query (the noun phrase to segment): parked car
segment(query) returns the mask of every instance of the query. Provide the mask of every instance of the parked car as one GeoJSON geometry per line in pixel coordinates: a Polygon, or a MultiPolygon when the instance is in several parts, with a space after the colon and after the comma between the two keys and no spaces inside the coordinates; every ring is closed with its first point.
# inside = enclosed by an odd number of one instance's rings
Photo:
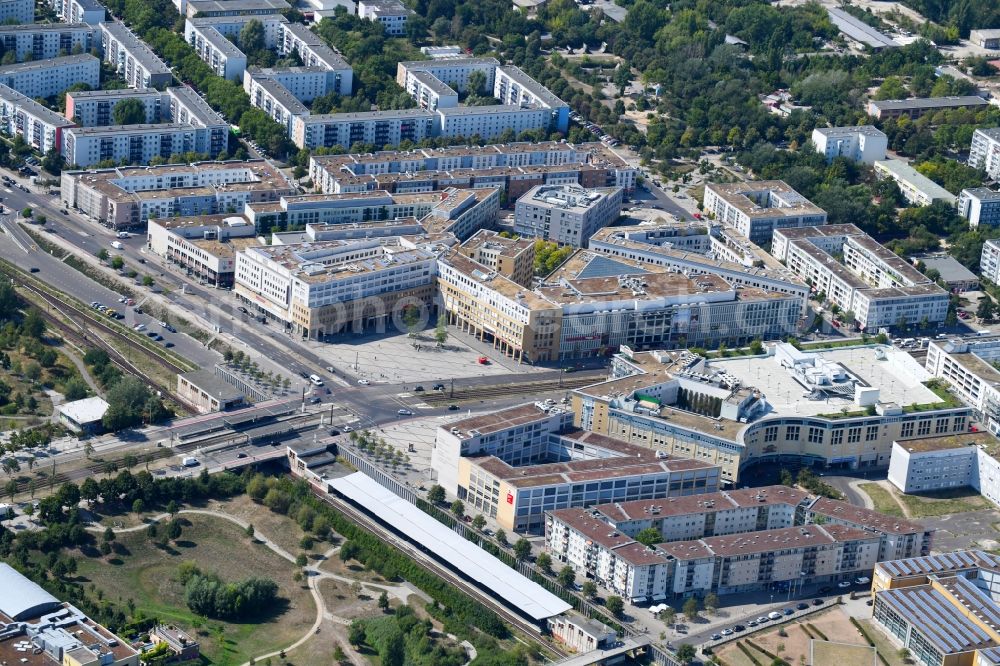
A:
{"type": "Polygon", "coordinates": [[[358,382],[359,385],[367,386],[371,384],[370,380],[366,379],[359,379],[358,382]]]}
{"type": "Polygon", "coordinates": [[[808,609],[809,605],[805,602],[801,602],[796,605],[796,609],[799,610],[803,610],[808,609]]]}
{"type": "Polygon", "coordinates": [[[846,589],[852,586],[850,581],[842,581],[837,584],[838,588],[842,589],[846,589]]]}
{"type": "Polygon", "coordinates": [[[713,640],[718,640],[722,638],[722,636],[728,636],[733,635],[734,631],[733,629],[726,628],[721,631],[721,635],[717,634],[713,635],[713,640]]]}
{"type": "Polygon", "coordinates": [[[815,599],[811,602],[813,606],[819,606],[823,605],[824,601],[821,599],[815,599]]]}
{"type": "Polygon", "coordinates": [[[448,406],[448,410],[451,411],[456,411],[459,409],[457,405],[453,404],[452,404],[448,406]]]}
{"type": "Polygon", "coordinates": [[[407,409],[399,409],[397,412],[398,415],[403,416],[412,416],[413,412],[411,410],[407,409]]]}

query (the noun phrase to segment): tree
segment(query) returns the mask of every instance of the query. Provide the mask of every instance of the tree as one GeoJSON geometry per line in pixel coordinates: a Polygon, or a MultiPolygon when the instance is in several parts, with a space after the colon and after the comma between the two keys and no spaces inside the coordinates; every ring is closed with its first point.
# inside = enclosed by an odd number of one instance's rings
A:
{"type": "Polygon", "coordinates": [[[24,367],[23,373],[26,378],[32,381],[37,381],[41,376],[41,365],[35,361],[29,361],[24,367]]]}
{"type": "Polygon", "coordinates": [[[179,520],[175,518],[170,521],[167,526],[167,536],[169,540],[176,541],[182,534],[182,527],[179,520]]]}
{"type": "Polygon", "coordinates": [[[44,155],[41,161],[41,167],[51,174],[55,175],[59,175],[65,164],[65,160],[57,147],[53,146],[44,155]]]}
{"type": "Polygon", "coordinates": [[[909,663],[911,657],[911,653],[909,649],[905,647],[898,649],[897,654],[898,658],[905,663],[909,663]]]}
{"type": "Polygon", "coordinates": [[[591,581],[585,581],[581,587],[581,592],[587,599],[592,599],[596,596],[597,592],[597,588],[596,584],[591,581]]]}
{"type": "Polygon", "coordinates": [[[566,565],[558,572],[557,579],[562,587],[569,588],[575,581],[576,576],[575,571],[572,566],[566,565]]]}
{"type": "Polygon", "coordinates": [[[751,343],[749,348],[752,355],[759,355],[763,353],[764,349],[763,344],[760,338],[755,338],[751,343]]]}
{"type": "Polygon", "coordinates": [[[110,265],[115,270],[121,270],[124,266],[124,261],[123,257],[119,255],[114,255],[116,256],[112,257],[110,265]]]}
{"type": "Polygon", "coordinates": [[[502,529],[497,529],[494,537],[497,543],[502,546],[507,546],[508,542],[505,531],[502,529]]]}
{"type": "Polygon", "coordinates": [[[658,529],[652,528],[645,528],[636,535],[635,540],[647,546],[652,546],[663,541],[663,538],[658,529]]]}
{"type": "Polygon", "coordinates": [[[698,617],[699,607],[698,599],[695,597],[689,597],[683,605],[682,610],[686,618],[690,621],[692,621],[698,617]]]}
{"type": "Polygon", "coordinates": [[[142,279],[142,285],[146,287],[151,287],[155,282],[151,275],[144,275],[142,279]]]}
{"type": "Polygon", "coordinates": [[[29,218],[31,218],[33,214],[33,211],[31,207],[26,207],[22,209],[21,213],[22,217],[29,218]]]}
{"type": "Polygon", "coordinates": [[[678,648],[676,655],[678,660],[685,665],[690,664],[696,658],[696,649],[690,644],[686,643],[682,643],[678,648]]]}
{"type": "Polygon", "coordinates": [[[101,248],[97,253],[99,260],[103,262],[108,260],[109,256],[109,252],[105,248],[101,248]]]}
{"type": "Polygon", "coordinates": [[[451,511],[456,517],[461,518],[465,515],[465,504],[461,500],[455,499],[450,506],[451,511]]]}
{"type": "Polygon", "coordinates": [[[172,518],[177,515],[178,511],[178,506],[175,500],[170,500],[166,506],[166,511],[170,516],[172,518]]]}
{"type": "Polygon", "coordinates": [[[102,538],[104,542],[111,542],[115,540],[116,536],[114,531],[110,526],[105,528],[103,532],[102,538]]]}
{"type": "Polygon", "coordinates": [[[703,605],[706,612],[710,614],[714,614],[717,609],[719,604],[719,600],[718,596],[714,593],[710,593],[705,596],[703,601],[703,605]]]}
{"type": "Polygon", "coordinates": [[[389,601],[387,593],[384,589],[380,595],[378,599],[378,608],[384,612],[389,609],[389,601]]]}
{"type": "Polygon", "coordinates": [[[443,311],[439,316],[437,322],[434,335],[436,341],[439,345],[443,345],[446,341],[448,337],[447,324],[447,315],[443,311]]]}
{"type": "Polygon", "coordinates": [[[442,486],[435,484],[429,489],[427,496],[427,500],[437,505],[445,501],[445,491],[442,486]]]}
{"type": "Polygon", "coordinates": [[[487,79],[483,72],[478,70],[470,73],[468,77],[468,91],[469,95],[479,95],[483,93],[486,86],[487,79]]]}
{"type": "Polygon", "coordinates": [[[669,626],[674,624],[676,620],[676,611],[673,607],[667,606],[664,610],[660,612],[660,617],[663,622],[669,626]]]}
{"type": "Polygon", "coordinates": [[[88,394],[88,388],[85,382],[81,379],[76,377],[71,377],[64,385],[64,396],[67,401],[73,401],[85,398],[88,394]]]}
{"type": "Polygon", "coordinates": [[[145,508],[143,500],[140,497],[134,500],[132,507],[132,512],[136,514],[142,514],[145,508]]]}
{"type": "Polygon", "coordinates": [[[543,552],[536,559],[536,566],[542,571],[547,574],[551,574],[551,569],[552,559],[548,554],[543,552]]]}
{"type": "Polygon", "coordinates": [[[527,539],[522,537],[514,544],[514,554],[518,560],[524,560],[528,558],[531,552],[531,547],[530,543],[527,539]]]}
{"type": "Polygon", "coordinates": [[[305,553],[300,553],[296,556],[296,560],[295,562],[298,567],[302,567],[306,566],[307,562],[307,557],[305,553]]]}
{"type": "Polygon", "coordinates": [[[265,33],[263,25],[259,20],[252,19],[244,25],[239,34],[238,42],[242,51],[248,55],[257,53],[266,49],[265,37],[265,33]]]}
{"type": "Polygon", "coordinates": [[[992,300],[989,296],[985,296],[980,299],[976,313],[976,317],[983,321],[992,319],[996,311],[996,307],[992,300]]]}
{"type": "Polygon", "coordinates": [[[616,618],[621,618],[624,610],[624,603],[620,596],[615,595],[611,595],[606,598],[605,605],[608,611],[616,618]]]}
{"type": "Polygon", "coordinates": [[[245,533],[247,537],[253,540],[255,535],[255,530],[253,524],[249,524],[245,529],[245,533]]]}
{"type": "Polygon", "coordinates": [[[409,336],[414,337],[419,329],[421,321],[421,309],[414,305],[407,305],[402,312],[402,321],[407,330],[409,336]]]}
{"type": "Polygon", "coordinates": [[[136,98],[127,98],[118,102],[113,109],[112,116],[115,125],[132,125],[145,123],[147,120],[145,108],[142,102],[136,98]]]}
{"type": "Polygon", "coordinates": [[[486,521],[485,517],[481,514],[477,514],[473,519],[471,524],[478,530],[482,530],[486,525],[486,521]]]}

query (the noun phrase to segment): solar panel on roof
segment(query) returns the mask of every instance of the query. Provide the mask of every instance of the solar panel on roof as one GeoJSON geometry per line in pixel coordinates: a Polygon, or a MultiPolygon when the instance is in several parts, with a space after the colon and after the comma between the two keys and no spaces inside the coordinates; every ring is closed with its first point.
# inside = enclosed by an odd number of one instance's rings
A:
{"type": "Polygon", "coordinates": [[[647,274],[646,270],[620,262],[605,256],[595,255],[579,272],[576,277],[579,279],[609,277],[616,277],[622,275],[647,274]]]}

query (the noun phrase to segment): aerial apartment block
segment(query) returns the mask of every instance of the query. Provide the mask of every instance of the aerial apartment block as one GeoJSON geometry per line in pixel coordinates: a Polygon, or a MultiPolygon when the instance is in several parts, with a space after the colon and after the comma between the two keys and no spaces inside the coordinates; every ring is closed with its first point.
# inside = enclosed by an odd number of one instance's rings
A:
{"type": "Polygon", "coordinates": [[[990,128],[986,129],[978,128],[973,133],[968,161],[969,166],[986,171],[987,175],[990,179],[1000,179],[1000,128],[990,128]]]}
{"type": "Polygon", "coordinates": [[[293,118],[291,139],[297,147],[311,149],[338,146],[348,149],[357,144],[366,144],[380,147],[397,145],[405,140],[417,143],[434,135],[435,114],[422,109],[402,109],[398,110],[312,115],[293,118]]]}
{"type": "Polygon", "coordinates": [[[916,119],[926,114],[933,113],[944,110],[963,108],[979,109],[986,106],[990,103],[981,96],[971,95],[973,96],[956,96],[929,98],[914,98],[902,100],[870,100],[867,105],[867,114],[881,120],[905,116],[911,119],[916,119]]]}
{"type": "Polygon", "coordinates": [[[506,191],[508,202],[513,202],[533,187],[543,184],[575,183],[585,187],[620,187],[629,193],[635,188],[636,170],[600,143],[571,144],[564,142],[543,142],[538,144],[522,143],[465,146],[407,151],[386,151],[369,154],[310,156],[310,177],[318,189],[326,194],[374,190],[395,192],[414,191],[435,191],[451,187],[497,187],[506,191]]]}
{"type": "Polygon", "coordinates": [[[959,214],[968,219],[970,227],[974,228],[981,225],[988,226],[1000,226],[1000,192],[984,187],[963,189],[958,197],[957,208],[959,214]]]}
{"type": "Polygon", "coordinates": [[[520,197],[515,204],[514,230],[518,235],[586,248],[589,239],[596,232],[614,222],[620,216],[623,199],[623,188],[599,188],[587,189],[575,184],[538,185],[520,197]]]}
{"type": "MultiPolygon", "coordinates": [[[[250,99],[251,105],[262,110],[276,122],[284,127],[287,132],[291,132],[294,119],[310,116],[309,110],[302,101],[277,79],[252,68],[244,71],[243,75],[244,87],[250,99]]],[[[304,88],[309,81],[318,81],[325,87],[325,79],[320,71],[318,77],[297,76],[296,74],[307,75],[311,72],[301,72],[297,73],[287,73],[281,77],[285,80],[293,80],[300,84],[299,88],[304,88]]]]}
{"type": "Polygon", "coordinates": [[[398,237],[340,241],[319,241],[299,244],[249,247],[237,253],[235,271],[235,292],[238,298],[258,312],[285,325],[295,334],[316,339],[348,330],[378,329],[391,325],[400,317],[403,305],[415,305],[428,309],[433,305],[436,258],[441,249],[435,241],[410,242],[398,237]]]}
{"type": "Polygon", "coordinates": [[[755,244],[764,245],[770,242],[773,231],[784,228],[822,225],[826,223],[827,214],[782,181],[750,181],[726,184],[706,183],[704,197],[704,210],[721,223],[735,229],[755,244]]]}
{"type": "Polygon", "coordinates": [[[353,71],[343,56],[330,47],[318,35],[301,23],[278,23],[277,49],[279,53],[284,56],[297,52],[305,67],[319,68],[327,72],[327,82],[326,89],[344,96],[351,95],[353,88],[353,71]]]}
{"type": "Polygon", "coordinates": [[[96,222],[113,230],[144,230],[149,217],[165,218],[226,213],[233,214],[243,210],[247,203],[275,201],[296,191],[281,173],[263,160],[249,160],[138,167],[123,167],[85,171],[63,170],[61,177],[60,198],[65,206],[74,208],[96,222]]]}
{"type": "Polygon", "coordinates": [[[175,0],[175,5],[182,3],[184,7],[178,6],[180,14],[189,18],[202,17],[228,17],[247,16],[259,18],[276,15],[290,9],[291,5],[284,0],[175,0]]]}
{"type": "Polygon", "coordinates": [[[155,157],[166,159],[173,155],[199,151],[198,146],[207,146],[209,142],[208,131],[204,128],[198,128],[186,123],[157,123],[159,124],[118,125],[94,127],[74,127],[64,131],[63,155],[68,164],[85,167],[107,161],[138,165],[147,164],[155,157]]]}
{"type": "Polygon", "coordinates": [[[288,21],[281,14],[261,15],[227,15],[210,17],[202,16],[187,19],[185,23],[184,36],[185,41],[194,48],[199,57],[218,75],[229,80],[241,81],[247,65],[247,57],[231,39],[237,38],[245,25],[252,20],[260,21],[264,30],[264,43],[269,48],[277,47],[279,37],[279,27],[288,21]]]}
{"type": "Polygon", "coordinates": [[[588,248],[607,255],[675,270],[690,276],[701,274],[718,275],[733,285],[793,295],[800,300],[804,312],[811,289],[805,282],[772,256],[731,229],[704,220],[695,222],[662,223],[601,229],[590,237],[588,248]]]}
{"type": "Polygon", "coordinates": [[[62,142],[62,131],[73,126],[73,122],[24,95],[0,83],[0,132],[7,136],[22,136],[27,144],[43,154],[51,149],[61,150],[62,142]]]}
{"type": "Polygon", "coordinates": [[[814,129],[811,137],[818,153],[823,154],[829,162],[837,157],[844,157],[853,161],[868,164],[872,164],[877,160],[885,159],[887,147],[887,136],[875,127],[870,125],[859,126],[819,128],[814,129]]]}
{"type": "Polygon", "coordinates": [[[67,92],[65,96],[66,103],[65,117],[73,120],[77,125],[85,127],[113,125],[114,110],[117,105],[128,99],[138,100],[143,106],[145,114],[144,123],[157,123],[165,116],[162,107],[164,93],[151,88],[141,89],[126,88],[128,89],[77,91],[67,92]]]}
{"type": "MultiPolygon", "coordinates": [[[[106,20],[106,9],[96,0],[49,0],[50,5],[58,16],[68,24],[84,23],[95,26],[106,20]]],[[[34,19],[29,19],[23,23],[31,23],[34,19]]]]}
{"type": "Polygon", "coordinates": [[[0,3],[0,22],[12,22],[20,24],[30,24],[34,22],[34,3],[30,0],[2,0],[0,3]]]}
{"type": "Polygon", "coordinates": [[[948,338],[930,342],[925,363],[926,370],[934,376],[946,380],[950,385],[950,389],[964,402],[973,408],[977,419],[992,433],[1000,435],[1000,372],[994,365],[1000,358],[1000,338],[991,337],[973,340],[965,340],[958,338],[948,338]]]}
{"type": "Polygon", "coordinates": [[[786,337],[798,329],[802,300],[794,296],[732,285],[717,275],[686,276],[663,268],[580,250],[530,290],[455,250],[441,258],[439,269],[440,294],[450,322],[511,358],[536,362],[607,356],[623,345],[647,348],[699,346],[714,347],[720,343],[741,344],[760,336],[765,339],[786,337]]]}
{"type": "Polygon", "coordinates": [[[309,225],[324,225],[332,227],[378,221],[412,218],[420,219],[429,234],[450,234],[460,240],[467,239],[480,229],[490,226],[496,219],[499,209],[500,192],[495,189],[463,190],[453,189],[438,193],[419,193],[391,194],[381,191],[335,195],[317,195],[283,196],[280,200],[247,206],[243,213],[256,227],[259,233],[291,227],[305,228],[309,225]]]}
{"type": "Polygon", "coordinates": [[[370,20],[381,24],[386,35],[397,37],[404,36],[406,32],[406,21],[411,12],[398,0],[358,0],[357,7],[357,13],[360,18],[370,20]]]}
{"type": "Polygon", "coordinates": [[[105,61],[111,64],[129,87],[139,89],[153,88],[162,89],[172,82],[173,76],[170,69],[150,48],[122,23],[117,22],[104,22],[100,23],[101,43],[105,61]]]}
{"type": "Polygon", "coordinates": [[[96,27],[85,23],[67,24],[63,23],[41,24],[28,23],[20,25],[0,25],[0,45],[5,53],[13,53],[17,62],[23,62],[30,56],[32,60],[40,60],[89,51],[100,44],[99,32],[96,27]]]}
{"type": "Polygon", "coordinates": [[[650,449],[571,428],[572,414],[566,410],[541,403],[532,403],[463,419],[437,429],[431,463],[439,484],[475,511],[494,518],[503,529],[539,533],[543,530],[546,511],[610,502],[690,496],[716,492],[719,482],[718,468],[708,463],[658,455],[650,449]]]}
{"type": "Polygon", "coordinates": [[[100,84],[100,61],[91,55],[81,54],[10,65],[0,66],[0,83],[9,87],[31,98],[45,98],[63,93],[71,86],[78,83],[84,83],[94,88],[98,88],[100,84]]]}
{"type": "Polygon", "coordinates": [[[838,469],[888,468],[893,440],[965,432],[974,413],[952,396],[937,393],[930,373],[904,351],[877,345],[811,352],[799,350],[785,343],[774,343],[760,357],[708,360],[686,351],[636,353],[627,348],[613,358],[612,379],[572,391],[575,426],[660,450],[665,454],[707,461],[720,466],[722,483],[735,484],[744,468],[758,464],[791,464],[838,469]]]}
{"type": "Polygon", "coordinates": [[[947,190],[902,161],[889,159],[876,161],[873,166],[877,177],[893,179],[899,187],[904,199],[910,204],[918,206],[928,206],[939,201],[954,205],[957,198],[947,190]]]}
{"type": "Polygon", "coordinates": [[[574,508],[548,511],[545,527],[545,548],[557,562],[564,562],[630,601],[659,600],[712,593],[723,594],[837,581],[868,573],[878,560],[929,554],[932,532],[917,524],[838,501],[813,496],[781,485],[690,496],[601,504],[585,509],[574,508]],[[634,540],[641,529],[657,529],[663,541],[649,548],[634,540]]]}
{"type": "Polygon", "coordinates": [[[501,236],[495,231],[483,229],[477,232],[457,248],[460,253],[513,281],[524,286],[530,286],[534,273],[534,240],[523,238],[515,239],[501,236]]]}
{"type": "Polygon", "coordinates": [[[802,279],[808,281],[816,291],[826,294],[826,298],[845,311],[854,312],[856,324],[863,330],[870,331],[896,326],[903,320],[910,324],[922,322],[936,323],[944,321],[948,313],[949,293],[921,273],[908,262],[883,246],[852,224],[778,230],[774,234],[771,253],[802,279]]]}
{"type": "Polygon", "coordinates": [[[923,493],[964,488],[972,488],[995,505],[1000,505],[1000,442],[991,432],[971,432],[959,434],[903,440],[894,442],[888,480],[903,493],[923,493]]]}

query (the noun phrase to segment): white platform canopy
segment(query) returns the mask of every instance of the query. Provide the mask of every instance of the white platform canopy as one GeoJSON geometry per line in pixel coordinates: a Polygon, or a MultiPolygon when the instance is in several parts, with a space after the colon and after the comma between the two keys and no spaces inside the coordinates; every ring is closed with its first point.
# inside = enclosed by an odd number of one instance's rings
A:
{"type": "Polygon", "coordinates": [[[333,489],[411,540],[450,564],[454,569],[503,600],[507,606],[538,622],[570,610],[571,606],[533,581],[520,574],[494,556],[464,538],[418,508],[382,486],[363,473],[357,472],[351,475],[327,481],[333,489]]]}

